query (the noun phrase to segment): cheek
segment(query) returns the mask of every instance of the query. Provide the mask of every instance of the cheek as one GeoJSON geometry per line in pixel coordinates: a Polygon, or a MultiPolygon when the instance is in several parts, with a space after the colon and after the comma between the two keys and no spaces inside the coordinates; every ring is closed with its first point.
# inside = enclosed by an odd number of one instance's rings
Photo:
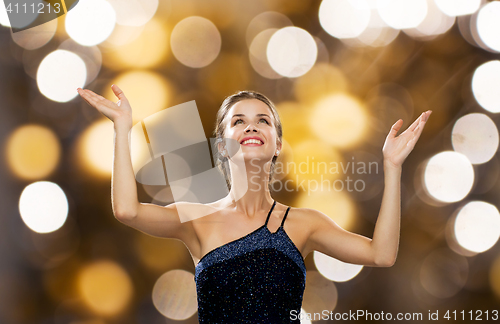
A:
{"type": "Polygon", "coordinates": [[[227,138],[233,138],[237,137],[237,131],[234,129],[227,129],[224,134],[224,137],[227,138]]]}

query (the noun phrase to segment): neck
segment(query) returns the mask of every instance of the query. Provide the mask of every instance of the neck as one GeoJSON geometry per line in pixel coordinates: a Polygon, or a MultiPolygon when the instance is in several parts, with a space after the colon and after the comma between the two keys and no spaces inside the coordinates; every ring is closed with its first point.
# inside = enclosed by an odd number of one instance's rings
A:
{"type": "Polygon", "coordinates": [[[274,201],[269,190],[269,177],[271,161],[263,163],[259,160],[245,161],[244,166],[234,164],[230,159],[231,189],[227,198],[233,202],[232,205],[235,210],[251,217],[265,210],[267,212],[274,201]]]}

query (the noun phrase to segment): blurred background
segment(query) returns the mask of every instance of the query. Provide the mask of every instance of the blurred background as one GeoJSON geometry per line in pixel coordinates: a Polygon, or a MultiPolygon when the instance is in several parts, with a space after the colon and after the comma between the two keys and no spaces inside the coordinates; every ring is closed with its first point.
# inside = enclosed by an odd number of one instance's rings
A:
{"type": "MultiPolygon", "coordinates": [[[[426,323],[429,312],[439,311],[439,323],[448,309],[450,320],[492,319],[500,304],[500,237],[498,134],[500,99],[500,2],[473,0],[248,0],[81,0],[68,14],[36,27],[12,34],[4,7],[0,5],[0,132],[1,136],[0,201],[0,323],[81,324],[127,323],[197,323],[194,265],[186,246],[178,240],[152,237],[117,222],[111,211],[111,173],[113,153],[113,124],[78,96],[76,87],[88,88],[116,102],[110,86],[117,83],[130,99],[136,123],[166,108],[195,99],[207,139],[213,136],[215,115],[225,97],[239,90],[256,90],[268,96],[277,106],[283,124],[284,146],[278,162],[309,165],[307,172],[291,169],[277,173],[281,184],[287,181],[289,190],[276,184],[273,197],[286,205],[319,209],[347,230],[372,238],[383,192],[382,146],[391,126],[402,117],[404,130],[423,112],[431,108],[433,112],[415,148],[403,165],[401,240],[397,262],[392,268],[372,268],[346,264],[316,252],[306,256],[307,280],[302,311],[312,313],[327,310],[337,313],[361,310],[374,313],[422,313],[426,323]],[[325,179],[332,188],[316,188],[325,179]],[[357,168],[372,162],[372,169],[357,168]]],[[[137,183],[140,201],[165,205],[173,202],[169,187],[137,183]]]]}

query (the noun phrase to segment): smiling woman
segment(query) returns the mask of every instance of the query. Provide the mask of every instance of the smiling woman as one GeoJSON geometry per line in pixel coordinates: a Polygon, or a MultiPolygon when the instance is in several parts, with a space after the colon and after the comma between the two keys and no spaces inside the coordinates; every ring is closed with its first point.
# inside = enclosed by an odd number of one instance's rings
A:
{"type": "MultiPolygon", "coordinates": [[[[272,183],[273,179],[275,165],[281,148],[283,132],[280,118],[275,106],[267,97],[260,93],[253,91],[241,91],[226,98],[223,102],[217,114],[214,132],[218,143],[223,142],[225,137],[230,138],[230,134],[234,133],[234,129],[243,129],[251,120],[268,127],[274,127],[276,134],[276,154],[272,159],[269,172],[269,183],[272,183]],[[253,110],[260,110],[260,113],[248,116],[243,113],[245,110],[242,106],[250,108],[253,110]],[[242,110],[242,113],[237,113],[233,110],[242,110]]],[[[229,189],[231,188],[231,175],[229,172],[229,161],[227,154],[237,150],[239,148],[233,148],[229,147],[226,152],[223,148],[218,149],[222,154],[218,153],[216,162],[217,166],[224,176],[229,189]]],[[[243,145],[243,140],[254,138],[259,140],[264,143],[265,140],[259,135],[248,135],[244,138],[235,138],[239,143],[243,145]]],[[[253,145],[244,145],[248,147],[253,145]]]]}
{"type": "Polygon", "coordinates": [[[218,111],[215,131],[218,141],[217,165],[225,177],[230,190],[227,196],[213,203],[201,204],[178,202],[163,206],[139,202],[129,149],[129,132],[132,126],[132,111],[125,94],[114,84],[112,88],[119,101],[114,103],[88,90],[78,89],[80,96],[114,122],[115,133],[115,154],[112,185],[113,213],[120,222],[154,236],[179,239],[187,246],[195,264],[195,278],[198,302],[199,323],[300,323],[300,319],[292,314],[300,314],[306,279],[304,258],[312,251],[317,251],[344,262],[376,267],[392,266],[395,262],[399,243],[400,219],[400,180],[402,164],[415,145],[431,112],[424,112],[406,131],[395,137],[402,125],[401,118],[392,127],[383,146],[385,187],[381,208],[372,239],[344,230],[325,214],[310,208],[292,208],[278,202],[271,197],[269,185],[273,178],[274,167],[282,145],[283,133],[279,116],[272,102],[262,94],[252,91],[241,91],[226,98],[218,111]],[[188,204],[195,215],[189,222],[180,222],[176,207],[188,204]],[[197,215],[204,215],[208,206],[216,211],[203,217],[197,215]]]}

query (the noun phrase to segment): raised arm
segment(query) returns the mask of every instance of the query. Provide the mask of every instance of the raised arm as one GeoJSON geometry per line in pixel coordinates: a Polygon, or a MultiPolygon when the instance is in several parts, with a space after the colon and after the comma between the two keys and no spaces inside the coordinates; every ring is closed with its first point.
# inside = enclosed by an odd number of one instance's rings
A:
{"type": "Polygon", "coordinates": [[[374,231],[373,239],[344,230],[325,214],[311,209],[306,209],[308,220],[311,227],[310,234],[306,243],[308,250],[315,250],[336,258],[344,262],[369,266],[389,267],[393,265],[396,259],[399,245],[401,211],[400,184],[401,172],[403,162],[413,149],[423,129],[428,118],[432,112],[428,111],[422,114],[410,127],[398,136],[395,136],[402,125],[402,119],[398,120],[392,127],[387,137],[383,148],[384,162],[384,191],[380,210],[374,231]]]}
{"type": "Polygon", "coordinates": [[[154,204],[142,203],[138,202],[137,188],[130,155],[130,131],[132,127],[132,109],[122,90],[114,84],[112,90],[119,100],[115,103],[89,90],[78,88],[79,95],[90,105],[114,122],[114,157],[112,175],[112,207],[115,218],[124,224],[154,236],[168,238],[176,238],[186,242],[194,239],[194,232],[191,222],[184,223],[180,222],[175,203],[165,206],[159,206],[154,204]]]}

